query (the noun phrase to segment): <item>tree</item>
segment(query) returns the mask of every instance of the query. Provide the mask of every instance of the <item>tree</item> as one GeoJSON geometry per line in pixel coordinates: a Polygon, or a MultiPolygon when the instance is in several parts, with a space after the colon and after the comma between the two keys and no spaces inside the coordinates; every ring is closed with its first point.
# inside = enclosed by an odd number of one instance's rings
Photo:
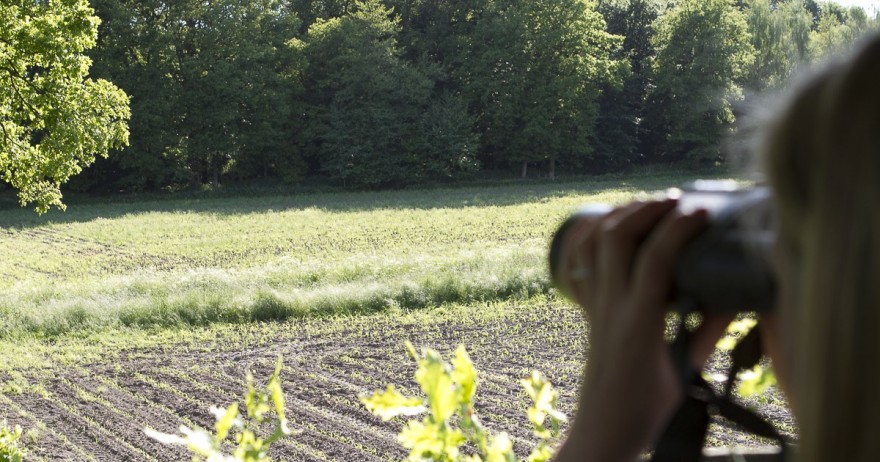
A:
{"type": "Polygon", "coordinates": [[[82,53],[95,45],[99,21],[85,0],[59,0],[48,2],[36,2],[32,0],[8,0],[0,6],[0,87],[7,89],[0,96],[0,177],[17,191],[21,204],[35,203],[37,212],[46,212],[51,205],[64,209],[60,185],[94,161],[95,155],[106,156],[109,150],[126,145],[128,140],[127,121],[130,115],[127,95],[108,81],[87,78],[91,60],[82,53]]]}
{"type": "Polygon", "coordinates": [[[446,178],[472,170],[475,165],[473,158],[476,141],[470,130],[471,122],[465,107],[454,93],[435,92],[434,84],[427,71],[402,59],[395,40],[400,26],[391,11],[375,0],[357,1],[353,11],[343,17],[317,21],[309,28],[305,50],[310,64],[305,74],[306,95],[309,103],[307,136],[315,164],[332,178],[349,186],[373,188],[399,186],[446,178]]]}
{"type": "Polygon", "coordinates": [[[810,14],[799,1],[776,2],[774,7],[769,0],[746,0],[746,14],[752,45],[756,52],[754,62],[746,69],[745,86],[758,93],[771,89],[778,88],[787,82],[796,68],[808,59],[807,50],[812,22],[810,14]]]}
{"type": "Polygon", "coordinates": [[[300,30],[304,34],[319,18],[324,20],[341,17],[348,13],[350,9],[354,6],[355,0],[289,0],[288,4],[290,9],[302,22],[300,30]]]}
{"type": "Polygon", "coordinates": [[[98,45],[90,54],[94,62],[91,74],[112,80],[132,96],[131,105],[132,117],[129,123],[131,145],[124,154],[112,151],[107,159],[99,159],[87,173],[75,179],[72,185],[81,190],[102,192],[150,190],[171,185],[188,183],[190,176],[186,162],[186,154],[181,145],[178,125],[180,121],[179,88],[175,63],[170,58],[175,55],[175,43],[167,28],[167,21],[174,21],[169,6],[162,0],[91,0],[102,22],[98,30],[98,45]]]}
{"type": "Polygon", "coordinates": [[[484,0],[384,0],[385,3],[401,16],[401,30],[399,36],[399,41],[405,58],[412,62],[426,60],[439,66],[443,73],[440,77],[445,85],[449,83],[446,79],[452,72],[463,64],[463,50],[468,38],[473,32],[474,18],[483,8],[484,0]]]}
{"type": "Polygon", "coordinates": [[[584,0],[539,0],[524,2],[486,0],[484,8],[475,15],[476,21],[466,52],[467,67],[463,65],[458,76],[471,103],[483,141],[482,152],[490,163],[522,166],[522,175],[526,177],[529,162],[541,162],[549,166],[549,176],[553,178],[557,160],[578,167],[589,159],[591,152],[590,140],[594,132],[598,109],[598,101],[603,84],[620,81],[624,68],[623,61],[612,59],[611,53],[619,47],[622,38],[606,33],[604,20],[591,3],[584,0]]]}
{"type": "Polygon", "coordinates": [[[242,178],[275,175],[297,178],[302,170],[299,154],[292,149],[292,115],[303,62],[288,42],[296,37],[299,21],[280,0],[220,0],[209,2],[194,0],[96,0],[96,5],[105,22],[101,29],[99,49],[94,53],[97,72],[113,79],[133,96],[132,145],[125,156],[114,156],[103,166],[112,177],[99,180],[122,189],[140,190],[185,184],[219,183],[222,173],[242,178]]]}
{"type": "Polygon", "coordinates": [[[806,62],[809,58],[809,50],[810,32],[813,26],[813,14],[809,7],[810,2],[808,1],[803,4],[795,0],[790,0],[777,4],[778,9],[787,23],[787,28],[788,38],[794,46],[793,50],[795,53],[793,61],[797,64],[806,62]]]}
{"type": "Polygon", "coordinates": [[[872,24],[864,10],[856,6],[847,8],[832,2],[824,2],[819,5],[819,16],[810,38],[810,53],[813,59],[820,59],[850,47],[866,32],[871,28],[872,24]]]}
{"type": "Polygon", "coordinates": [[[693,166],[713,165],[720,160],[720,143],[733,129],[734,116],[730,104],[743,96],[739,83],[754,59],[754,50],[749,40],[748,28],[744,15],[730,0],[683,0],[657,19],[654,41],[657,52],[653,65],[655,83],[647,101],[645,124],[651,131],[644,149],[656,160],[677,161],[686,160],[693,166]]]}
{"type": "Polygon", "coordinates": [[[645,99],[650,86],[651,61],[655,53],[652,42],[653,32],[652,26],[659,13],[659,6],[652,0],[631,0],[626,2],[612,1],[600,2],[598,11],[603,15],[607,23],[608,32],[624,37],[622,47],[615,57],[624,59],[629,63],[630,71],[625,76],[622,85],[604,84],[600,101],[600,110],[593,142],[595,150],[593,165],[595,170],[605,170],[624,165],[640,160],[638,149],[640,134],[640,121],[643,116],[645,99]]]}
{"type": "Polygon", "coordinates": [[[292,148],[295,131],[292,121],[303,62],[297,49],[287,45],[291,40],[296,41],[299,19],[284,10],[283,2],[276,0],[224,0],[213,2],[194,2],[193,25],[179,32],[178,40],[179,72],[182,93],[179,104],[187,110],[182,123],[187,135],[188,159],[192,172],[200,176],[203,183],[219,184],[221,173],[225,172],[242,177],[266,177],[273,173],[287,180],[299,179],[302,168],[298,153],[292,148]]]}

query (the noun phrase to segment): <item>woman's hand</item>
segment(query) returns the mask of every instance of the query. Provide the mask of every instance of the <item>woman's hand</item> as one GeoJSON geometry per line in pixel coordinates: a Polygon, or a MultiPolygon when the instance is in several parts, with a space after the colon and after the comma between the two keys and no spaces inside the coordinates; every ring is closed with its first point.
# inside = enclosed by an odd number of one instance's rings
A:
{"type": "MultiPolygon", "coordinates": [[[[567,439],[557,456],[556,461],[633,461],[642,450],[654,443],[683,398],[680,384],[664,334],[666,326],[665,317],[671,297],[674,265],[684,246],[705,228],[708,219],[704,210],[683,216],[675,210],[675,200],[634,203],[617,209],[603,217],[588,219],[575,225],[565,236],[563,252],[567,259],[563,264],[560,279],[568,286],[563,289],[583,307],[588,322],[589,347],[578,412],[567,439]]],[[[731,319],[727,317],[710,317],[705,320],[693,337],[691,361],[700,370],[714,348],[715,343],[731,319]]]]}

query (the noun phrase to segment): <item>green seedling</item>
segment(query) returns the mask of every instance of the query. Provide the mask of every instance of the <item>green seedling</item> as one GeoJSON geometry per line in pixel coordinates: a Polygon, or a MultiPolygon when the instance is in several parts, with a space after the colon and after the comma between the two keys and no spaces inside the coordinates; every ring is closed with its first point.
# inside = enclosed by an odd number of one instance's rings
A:
{"type": "MultiPolygon", "coordinates": [[[[426,413],[422,420],[409,420],[398,436],[399,441],[410,451],[408,461],[458,462],[518,462],[510,436],[504,432],[493,435],[480,421],[474,408],[475,396],[478,383],[477,372],[464,346],[459,346],[451,363],[445,361],[437,351],[425,348],[419,355],[411,343],[407,342],[407,351],[417,364],[415,378],[425,395],[424,399],[404,396],[390,384],[384,392],[376,391],[373,395],[360,398],[368,410],[387,421],[397,417],[410,417],[426,413]],[[476,448],[476,454],[466,454],[461,450],[467,443],[476,448]]],[[[559,424],[567,419],[557,408],[557,394],[548,380],[537,371],[521,381],[533,404],[526,413],[540,441],[526,460],[530,462],[543,462],[552,458],[552,443],[559,435],[559,424]]]]}
{"type": "Polygon", "coordinates": [[[259,391],[255,388],[252,375],[248,373],[247,380],[248,389],[244,399],[246,415],[241,415],[238,403],[233,403],[225,409],[212,407],[211,411],[216,417],[214,434],[204,429],[181,426],[180,431],[182,435],[162,433],[148,428],[145,431],[147,435],[165,444],[180,445],[186,446],[193,454],[193,461],[218,462],[270,462],[268,454],[270,446],[282,438],[292,434],[285,416],[283,392],[281,386],[280,375],[282,368],[282,362],[279,356],[276,368],[264,390],[259,391]],[[275,424],[274,430],[269,437],[264,439],[258,436],[258,430],[270,422],[275,424]],[[231,434],[236,445],[231,454],[226,454],[223,449],[223,444],[231,434]]]}

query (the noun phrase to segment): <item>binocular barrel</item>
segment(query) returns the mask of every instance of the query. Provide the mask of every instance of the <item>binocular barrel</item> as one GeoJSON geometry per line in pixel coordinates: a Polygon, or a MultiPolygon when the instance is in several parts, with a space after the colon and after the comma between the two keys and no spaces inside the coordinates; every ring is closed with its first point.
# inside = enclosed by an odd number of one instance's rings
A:
{"type": "MultiPolygon", "coordinates": [[[[705,208],[709,213],[710,226],[686,246],[675,266],[673,300],[676,308],[686,312],[695,311],[721,313],[764,312],[774,309],[776,286],[771,261],[772,249],[775,243],[774,216],[771,210],[770,191],[768,187],[740,188],[734,187],[728,182],[701,181],[685,191],[677,190],[667,191],[666,195],[678,199],[678,209],[684,213],[705,208]]],[[[611,210],[610,206],[602,204],[589,204],[569,217],[559,228],[551,241],[549,256],[550,273],[553,283],[564,292],[566,285],[560,280],[563,263],[568,260],[563,245],[565,234],[579,221],[603,216],[611,210]]]]}

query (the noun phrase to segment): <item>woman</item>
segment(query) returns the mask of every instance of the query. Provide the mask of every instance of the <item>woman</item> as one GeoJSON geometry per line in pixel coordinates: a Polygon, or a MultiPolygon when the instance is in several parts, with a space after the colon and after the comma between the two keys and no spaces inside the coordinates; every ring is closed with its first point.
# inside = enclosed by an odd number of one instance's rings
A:
{"type": "MultiPolygon", "coordinates": [[[[764,132],[762,155],[778,213],[778,237],[774,259],[779,287],[777,310],[761,319],[766,350],[800,427],[796,461],[864,461],[880,459],[876,448],[880,434],[880,214],[874,210],[880,197],[880,36],[872,36],[853,56],[813,77],[798,89],[764,132]]],[[[666,305],[669,299],[673,264],[684,246],[705,228],[706,213],[677,214],[674,201],[633,203],[591,222],[582,222],[568,234],[565,245],[571,261],[563,276],[590,322],[590,347],[577,416],[556,461],[631,461],[652,445],[683,398],[664,336],[666,305]]],[[[691,361],[701,368],[730,319],[709,316],[694,336],[691,361]]]]}

